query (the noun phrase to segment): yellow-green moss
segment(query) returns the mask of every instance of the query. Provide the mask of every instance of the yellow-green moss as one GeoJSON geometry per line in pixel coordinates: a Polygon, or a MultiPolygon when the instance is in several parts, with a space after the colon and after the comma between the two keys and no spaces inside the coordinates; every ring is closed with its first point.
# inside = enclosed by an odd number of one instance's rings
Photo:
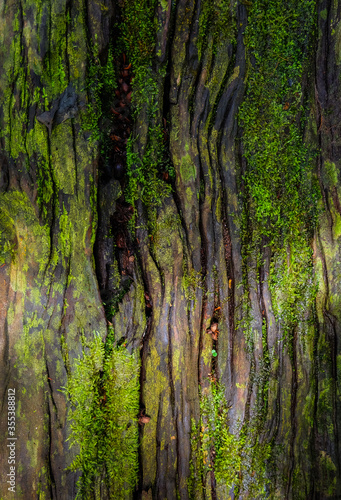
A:
{"type": "Polygon", "coordinates": [[[94,340],[84,345],[83,357],[78,359],[75,364],[72,376],[69,380],[66,391],[74,408],[69,414],[71,429],[70,443],[71,447],[76,446],[79,451],[71,466],[72,470],[82,470],[79,486],[82,498],[90,498],[98,481],[105,473],[110,496],[119,500],[125,498],[130,489],[134,487],[137,479],[137,451],[138,437],[137,422],[139,386],[138,382],[139,364],[135,356],[130,356],[124,348],[115,349],[106,357],[104,345],[100,337],[96,334],[94,340]]]}

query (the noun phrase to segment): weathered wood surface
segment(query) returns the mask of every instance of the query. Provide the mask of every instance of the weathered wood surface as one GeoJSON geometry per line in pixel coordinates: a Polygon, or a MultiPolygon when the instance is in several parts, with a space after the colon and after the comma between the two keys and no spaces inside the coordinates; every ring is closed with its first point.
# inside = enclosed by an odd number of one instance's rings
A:
{"type": "MultiPolygon", "coordinates": [[[[67,470],[78,451],[69,447],[70,423],[66,420],[72,409],[60,387],[65,387],[75,368],[75,359],[86,354],[84,338],[90,340],[96,331],[105,341],[110,320],[117,340],[126,341],[128,352],[141,355],[140,407],[151,420],[140,427],[139,480],[135,490],[121,497],[147,500],[252,498],[341,499],[340,309],[340,110],[341,16],[339,2],[318,1],[314,30],[307,35],[311,43],[301,87],[306,124],[299,129],[309,147],[317,152],[311,163],[311,175],[319,184],[318,223],[307,245],[311,249],[309,286],[316,287],[316,294],[292,328],[286,342],[274,306],[275,296],[270,281],[275,252],[264,235],[261,261],[255,252],[246,252],[242,224],[245,208],[250,204],[249,232],[254,231],[252,217],[254,206],[243,181],[248,169],[238,111],[245,100],[254,61],[245,44],[245,30],[257,2],[230,2],[230,26],[216,38],[213,24],[199,33],[206,2],[187,0],[160,2],[155,11],[157,23],[153,72],[158,88],[157,108],[152,118],[142,106],[132,128],[136,152],[142,157],[148,142],[148,127],[167,118],[169,156],[175,171],[175,178],[161,177],[172,189],[158,206],[147,207],[138,199],[135,208],[135,230],[128,229],[129,209],[121,195],[127,187],[127,180],[106,170],[95,143],[89,141],[88,107],[94,96],[85,86],[93,44],[97,44],[98,64],[105,64],[117,14],[128,2],[61,0],[50,2],[13,1],[0,2],[0,99],[1,141],[0,181],[1,279],[0,295],[1,401],[0,445],[1,499],[14,498],[7,489],[7,388],[16,388],[16,498],[74,499],[79,473],[67,470]],[[234,493],[217,480],[214,469],[206,475],[194,455],[192,422],[200,422],[200,397],[211,395],[211,373],[224,386],[231,432],[238,437],[242,424],[251,430],[236,474],[234,493]],[[115,315],[106,318],[103,304],[121,294],[115,315]],[[217,320],[220,334],[217,341],[205,330],[217,320]],[[263,461],[270,482],[262,494],[263,461]],[[246,302],[250,318],[247,337],[245,324],[246,302]]],[[[290,276],[300,258],[288,245],[286,273],[290,276]]],[[[108,486],[89,493],[89,498],[114,498],[108,486]]]]}

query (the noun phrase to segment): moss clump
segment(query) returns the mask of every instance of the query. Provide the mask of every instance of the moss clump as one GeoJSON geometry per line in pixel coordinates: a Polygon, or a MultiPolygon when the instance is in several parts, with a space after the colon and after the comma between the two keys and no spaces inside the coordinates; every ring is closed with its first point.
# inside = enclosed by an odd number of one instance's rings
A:
{"type": "Polygon", "coordinates": [[[229,408],[224,393],[226,388],[218,383],[211,383],[210,389],[201,396],[200,407],[200,418],[198,426],[193,420],[191,439],[192,450],[191,473],[189,484],[190,497],[195,499],[195,492],[200,482],[207,484],[208,472],[213,471],[217,482],[217,488],[227,493],[233,486],[236,499],[241,491],[247,491],[251,498],[263,498],[269,481],[266,475],[266,463],[270,457],[271,446],[268,442],[260,443],[253,426],[245,425],[241,428],[238,435],[232,434],[229,429],[228,414],[229,408]]]}
{"type": "Polygon", "coordinates": [[[186,300],[191,301],[196,301],[197,291],[198,288],[202,288],[202,282],[203,280],[201,272],[196,272],[193,268],[188,270],[185,266],[183,270],[182,285],[185,294],[186,300]]]}
{"type": "Polygon", "coordinates": [[[107,490],[110,498],[125,499],[136,483],[138,466],[137,456],[138,440],[137,417],[139,406],[139,384],[138,380],[139,362],[133,355],[129,355],[124,347],[115,348],[106,350],[101,338],[95,335],[94,340],[84,344],[83,358],[78,359],[65,391],[73,408],[69,415],[71,429],[70,446],[78,446],[78,452],[70,467],[73,471],[80,470],[82,475],[79,481],[79,494],[82,499],[91,499],[102,482],[107,490]]]}
{"type": "Polygon", "coordinates": [[[104,64],[101,63],[99,56],[99,47],[95,44],[91,44],[88,51],[87,74],[87,88],[89,99],[86,112],[82,116],[82,132],[87,131],[91,134],[89,138],[92,145],[100,143],[101,153],[105,156],[110,147],[109,129],[108,124],[111,120],[112,115],[110,109],[117,83],[114,61],[113,47],[110,45],[106,60],[104,64]]]}
{"type": "Polygon", "coordinates": [[[213,468],[218,483],[224,484],[230,489],[235,482],[241,467],[241,458],[238,439],[236,436],[230,433],[228,423],[228,407],[224,393],[224,387],[219,385],[211,384],[211,391],[206,395],[201,398],[201,440],[202,462],[204,475],[213,468]]]}
{"type": "Polygon", "coordinates": [[[15,258],[15,232],[14,227],[11,223],[9,219],[5,216],[3,212],[0,215],[0,266],[6,263],[10,263],[11,260],[15,258]]]}
{"type": "MultiPolygon", "coordinates": [[[[130,137],[127,146],[127,163],[128,185],[126,192],[126,201],[134,206],[138,199],[141,199],[146,206],[153,209],[157,206],[161,205],[162,200],[171,192],[171,187],[160,178],[160,174],[163,168],[166,172],[168,168],[164,161],[164,154],[162,148],[162,137],[161,126],[148,128],[148,144],[142,157],[135,149],[134,145],[136,141],[130,137]]],[[[135,222],[132,217],[130,226],[135,222]]]]}
{"type": "Polygon", "coordinates": [[[243,129],[243,145],[244,155],[248,161],[248,169],[244,177],[245,187],[249,196],[250,212],[255,229],[259,234],[269,236],[273,245],[294,238],[305,228],[305,233],[313,228],[316,218],[316,202],[317,194],[311,174],[313,156],[304,143],[302,137],[302,129],[296,121],[302,110],[302,95],[301,80],[307,53],[307,47],[315,16],[314,2],[292,2],[284,5],[282,1],[267,2],[260,0],[253,3],[246,33],[246,39],[250,60],[253,64],[249,71],[247,97],[240,110],[239,119],[243,129]]]}
{"type": "MultiPolygon", "coordinates": [[[[121,33],[118,40],[116,49],[118,54],[124,53],[132,67],[134,77],[132,81],[133,91],[132,95],[133,115],[135,119],[140,119],[135,124],[136,134],[129,137],[127,147],[127,165],[128,183],[126,191],[126,200],[133,205],[140,198],[145,205],[153,208],[160,204],[162,199],[170,193],[171,187],[163,181],[161,173],[168,172],[172,177],[174,173],[167,156],[162,125],[161,106],[159,99],[162,82],[165,75],[165,68],[153,69],[153,58],[155,50],[157,23],[155,14],[157,5],[156,1],[143,0],[138,2],[134,0],[123,0],[122,5],[122,22],[118,27],[121,33]]],[[[132,217],[131,227],[136,221],[132,217]]]]}

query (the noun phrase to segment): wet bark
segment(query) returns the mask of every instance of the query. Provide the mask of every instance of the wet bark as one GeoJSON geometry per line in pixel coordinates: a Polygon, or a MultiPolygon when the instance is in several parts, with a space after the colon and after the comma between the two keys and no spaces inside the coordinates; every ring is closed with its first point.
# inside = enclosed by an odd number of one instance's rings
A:
{"type": "MultiPolygon", "coordinates": [[[[155,4],[157,25],[152,71],[158,86],[157,107],[152,117],[143,106],[137,115],[116,113],[100,122],[112,138],[127,130],[135,140],[134,151],[141,159],[148,144],[148,130],[158,122],[164,129],[168,159],[176,174],[172,177],[160,166],[157,176],[171,189],[158,203],[128,202],[129,175],[135,176],[123,143],[113,139],[112,151],[101,152],[101,145],[89,139],[89,106],[98,106],[91,88],[85,87],[92,59],[105,66],[111,43],[116,43],[125,2],[60,0],[50,3],[13,1],[1,3],[1,38],[0,114],[1,124],[0,199],[1,284],[0,291],[1,400],[0,443],[1,498],[13,498],[8,490],[7,415],[8,389],[16,389],[16,489],[18,498],[75,498],[80,472],[67,470],[79,450],[69,447],[71,404],[62,391],[75,371],[75,359],[88,353],[84,343],[97,332],[105,343],[114,331],[115,345],[123,344],[140,358],[140,415],[147,415],[146,423],[139,424],[138,485],[121,497],[148,500],[253,498],[341,499],[340,386],[340,237],[341,233],[340,126],[341,12],[339,2],[318,1],[315,32],[309,34],[312,49],[306,67],[311,77],[302,76],[302,103],[307,120],[301,132],[307,144],[318,152],[310,170],[320,184],[319,221],[309,242],[312,249],[311,282],[317,284],[314,302],[302,312],[302,323],[310,325],[306,332],[298,321],[285,342],[280,321],[275,312],[271,273],[275,253],[267,235],[262,235],[262,260],[246,250],[241,225],[248,202],[244,180],[248,166],[243,145],[243,129],[237,115],[247,95],[251,66],[256,64],[246,46],[245,31],[252,7],[251,2],[231,2],[228,29],[216,39],[212,22],[202,31],[205,2],[185,0],[155,4]],[[227,426],[238,442],[251,429],[244,446],[235,445],[241,459],[234,472],[234,488],[220,480],[215,469],[217,444],[213,439],[207,466],[203,465],[202,444],[209,421],[201,402],[212,397],[215,383],[222,385],[228,410],[227,426]],[[258,482],[264,477],[270,479],[262,494],[258,482]],[[245,327],[246,313],[250,319],[251,342],[245,327]],[[214,335],[217,322],[220,336],[214,335]]],[[[127,111],[130,87],[117,72],[117,88],[127,111]]],[[[103,485],[88,498],[113,498],[103,485]]]]}

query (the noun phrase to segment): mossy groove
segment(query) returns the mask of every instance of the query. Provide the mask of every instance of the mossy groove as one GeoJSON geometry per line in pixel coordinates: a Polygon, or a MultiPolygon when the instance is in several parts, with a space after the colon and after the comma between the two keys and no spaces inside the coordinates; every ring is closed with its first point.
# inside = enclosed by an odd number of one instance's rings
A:
{"type": "Polygon", "coordinates": [[[129,355],[124,346],[108,349],[99,336],[95,334],[93,340],[89,342],[84,341],[83,357],[77,360],[65,391],[73,408],[69,415],[71,434],[69,439],[71,447],[76,446],[79,450],[70,467],[74,471],[82,471],[79,483],[78,496],[83,499],[97,498],[99,490],[105,490],[110,498],[124,499],[128,498],[137,481],[137,451],[138,439],[137,418],[139,407],[139,362],[134,355],[129,355]]]}

